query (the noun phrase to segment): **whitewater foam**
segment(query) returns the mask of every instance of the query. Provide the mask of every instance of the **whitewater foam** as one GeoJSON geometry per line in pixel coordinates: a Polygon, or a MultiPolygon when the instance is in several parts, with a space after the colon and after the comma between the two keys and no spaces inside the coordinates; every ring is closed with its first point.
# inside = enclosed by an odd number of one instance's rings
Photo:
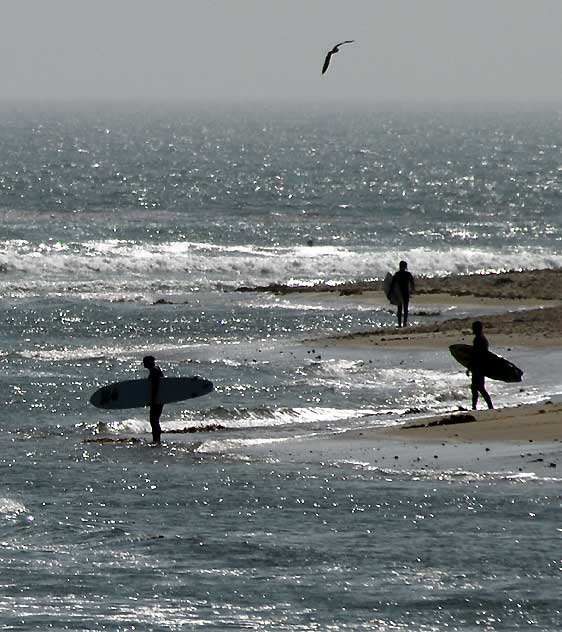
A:
{"type": "MultiPolygon", "coordinates": [[[[396,262],[404,256],[402,252],[391,249],[357,247],[353,250],[341,247],[297,247],[255,248],[240,246],[221,247],[215,244],[198,245],[181,242],[169,242],[154,244],[116,240],[87,242],[61,246],[54,244],[34,244],[20,240],[7,240],[0,245],[0,266],[5,272],[0,278],[0,289],[5,292],[51,285],[60,289],[67,285],[69,274],[75,283],[85,283],[84,292],[101,293],[123,290],[123,275],[127,276],[127,293],[143,292],[148,284],[165,278],[175,292],[189,292],[197,288],[234,288],[244,285],[261,285],[278,282],[292,284],[336,283],[351,280],[383,278],[387,271],[396,269],[396,262]]],[[[562,267],[562,254],[539,248],[505,250],[468,247],[414,248],[408,252],[409,267],[416,274],[429,276],[522,269],[562,267]]]]}

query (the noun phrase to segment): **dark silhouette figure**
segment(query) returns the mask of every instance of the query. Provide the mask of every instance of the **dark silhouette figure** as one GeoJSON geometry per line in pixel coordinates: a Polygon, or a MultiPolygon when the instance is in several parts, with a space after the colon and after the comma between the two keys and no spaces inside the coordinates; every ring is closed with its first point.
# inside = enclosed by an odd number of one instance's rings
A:
{"type": "Polygon", "coordinates": [[[156,403],[161,378],[163,377],[163,373],[159,366],[155,365],[155,358],[152,356],[145,356],[143,359],[143,365],[149,372],[148,381],[149,379],[150,393],[149,403],[150,409],[149,418],[152,431],[153,443],[160,443],[161,432],[160,419],[163,409],[163,404],[156,403]]]}
{"type": "Polygon", "coordinates": [[[475,336],[473,342],[473,351],[471,365],[467,372],[472,374],[471,382],[472,402],[472,409],[476,411],[479,394],[482,395],[489,409],[493,409],[492,401],[485,387],[485,378],[486,356],[489,349],[489,345],[487,340],[483,333],[483,325],[481,321],[475,321],[472,325],[472,330],[475,336]]]}
{"type": "Polygon", "coordinates": [[[389,295],[392,294],[394,288],[397,284],[402,296],[402,303],[397,305],[397,313],[398,327],[407,326],[410,295],[415,291],[415,284],[413,276],[407,269],[407,261],[400,261],[399,265],[399,269],[394,275],[390,286],[389,295]]]}
{"type": "Polygon", "coordinates": [[[326,72],[329,66],[332,55],[339,52],[339,47],[345,44],[354,42],[354,40],[346,40],[335,45],[326,55],[322,69],[322,75],[326,72]]]}

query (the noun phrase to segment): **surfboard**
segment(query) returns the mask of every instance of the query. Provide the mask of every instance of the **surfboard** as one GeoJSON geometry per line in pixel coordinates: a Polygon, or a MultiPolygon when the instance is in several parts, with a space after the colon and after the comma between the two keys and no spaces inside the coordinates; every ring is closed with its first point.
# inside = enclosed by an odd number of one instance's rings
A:
{"type": "MultiPolygon", "coordinates": [[[[523,371],[506,359],[492,352],[488,351],[486,356],[485,369],[485,376],[497,380],[507,382],[521,382],[523,371]]],[[[463,367],[470,368],[473,350],[472,345],[460,344],[452,344],[449,348],[451,354],[463,367]]]]}
{"type": "Polygon", "coordinates": [[[387,298],[391,304],[396,305],[401,305],[403,302],[402,295],[400,289],[396,283],[392,291],[391,295],[390,290],[392,284],[393,274],[388,272],[385,277],[383,281],[383,289],[387,298]]]}
{"type": "MultiPolygon", "coordinates": [[[[106,385],[94,392],[90,398],[90,403],[99,408],[106,409],[119,409],[143,407],[149,405],[149,382],[146,378],[118,382],[106,385]]],[[[199,377],[169,377],[161,378],[159,385],[159,391],[156,403],[164,404],[177,402],[205,395],[211,392],[214,388],[212,382],[199,377]]]]}

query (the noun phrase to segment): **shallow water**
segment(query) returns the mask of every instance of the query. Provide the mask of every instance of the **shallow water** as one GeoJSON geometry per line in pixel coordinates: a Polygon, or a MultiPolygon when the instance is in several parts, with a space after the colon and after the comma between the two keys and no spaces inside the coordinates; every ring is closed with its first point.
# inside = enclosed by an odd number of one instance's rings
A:
{"type": "Polygon", "coordinates": [[[239,461],[223,456],[201,456],[182,447],[96,446],[46,439],[25,459],[1,461],[18,483],[16,495],[8,484],[1,508],[4,575],[2,616],[7,629],[109,629],[273,629],[401,629],[434,630],[519,629],[533,624],[537,629],[556,629],[560,623],[559,490],[547,481],[521,481],[489,476],[417,480],[411,476],[324,464],[292,464],[239,461]]]}
{"type": "MultiPolygon", "coordinates": [[[[559,479],[543,467],[527,478],[480,468],[473,472],[368,466],[342,454],[322,456],[312,448],[312,439],[350,428],[383,425],[468,404],[467,378],[450,357],[432,351],[324,349],[302,341],[326,333],[344,333],[395,324],[389,308],[231,292],[240,285],[380,278],[404,256],[415,275],[561,265],[562,226],[559,213],[560,113],[557,109],[455,110],[260,110],[42,109],[3,106],[0,117],[0,548],[3,566],[0,617],[5,630],[179,630],[183,629],[336,630],[550,630],[560,629],[559,479]],[[149,445],[147,410],[102,411],[89,406],[89,395],[103,383],[144,376],[140,359],[151,351],[168,376],[200,374],[216,383],[213,395],[163,409],[164,430],[198,429],[219,423],[221,430],[167,434],[162,448],[149,445]]],[[[526,371],[522,385],[494,383],[489,387],[498,407],[561,395],[560,352],[498,349],[526,371]]],[[[413,305],[413,323],[468,314],[436,306],[427,317],[413,305]]]]}

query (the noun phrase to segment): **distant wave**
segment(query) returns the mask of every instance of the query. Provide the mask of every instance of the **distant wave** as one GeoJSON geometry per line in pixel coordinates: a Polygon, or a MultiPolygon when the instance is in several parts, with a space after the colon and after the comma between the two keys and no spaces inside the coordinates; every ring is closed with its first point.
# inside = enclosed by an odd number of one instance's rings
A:
{"type": "Polygon", "coordinates": [[[74,292],[89,294],[114,292],[113,300],[130,300],[130,293],[141,293],[144,299],[147,292],[189,292],[199,289],[228,289],[245,285],[259,285],[276,282],[291,284],[335,283],[347,280],[382,278],[388,270],[394,270],[399,259],[406,258],[413,273],[431,276],[455,273],[485,272],[506,270],[562,267],[562,253],[540,248],[503,250],[465,247],[443,248],[416,248],[406,252],[384,248],[376,249],[321,246],[283,248],[279,247],[225,246],[204,243],[170,242],[158,245],[117,240],[68,244],[32,244],[18,239],[0,244],[1,286],[14,291],[52,285],[58,288],[71,286],[74,292]]]}

